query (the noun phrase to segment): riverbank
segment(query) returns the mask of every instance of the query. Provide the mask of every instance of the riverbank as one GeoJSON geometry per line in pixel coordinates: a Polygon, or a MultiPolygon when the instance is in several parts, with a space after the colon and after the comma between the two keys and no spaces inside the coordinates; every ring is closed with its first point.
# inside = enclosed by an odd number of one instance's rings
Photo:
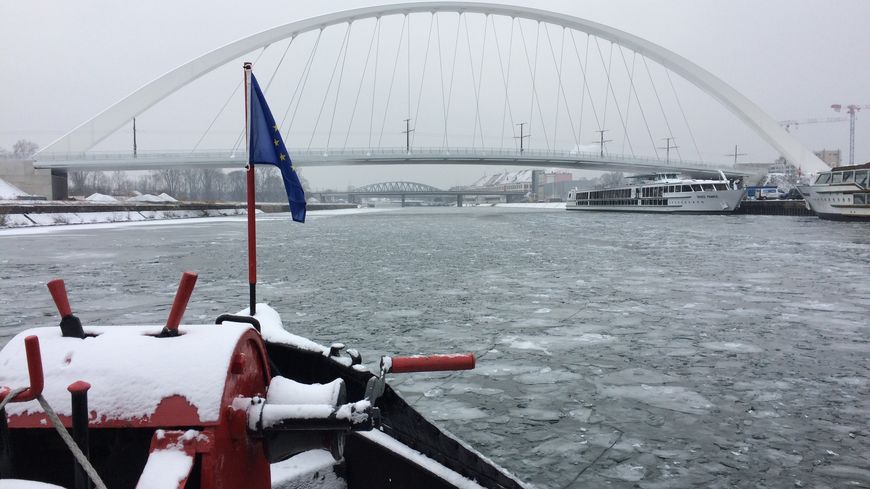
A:
{"type": "MultiPolygon", "coordinates": [[[[0,228],[5,228],[122,222],[237,216],[246,214],[246,207],[244,203],[165,202],[160,203],[140,202],[93,202],[71,201],[0,201],[0,228]]],[[[356,204],[330,204],[312,203],[307,206],[310,211],[345,209],[357,208],[356,204]]],[[[286,212],[287,208],[286,203],[257,203],[257,210],[265,213],[286,212]]]]}

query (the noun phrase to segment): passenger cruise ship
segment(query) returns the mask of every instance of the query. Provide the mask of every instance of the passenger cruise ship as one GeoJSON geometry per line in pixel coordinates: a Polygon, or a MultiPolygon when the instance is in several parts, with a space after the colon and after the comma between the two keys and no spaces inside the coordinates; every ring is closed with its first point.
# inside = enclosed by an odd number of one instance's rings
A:
{"type": "Polygon", "coordinates": [[[728,180],[721,171],[721,180],[709,180],[685,178],[678,173],[660,173],[628,177],[636,182],[628,185],[600,190],[582,190],[574,189],[569,192],[566,209],[582,211],[613,211],[675,213],[729,213],[737,210],[746,191],[736,183],[728,180]]]}
{"type": "Polygon", "coordinates": [[[813,184],[797,187],[804,197],[808,205],[820,218],[838,220],[870,220],[870,162],[862,165],[835,168],[831,171],[820,173],[813,184]]]}

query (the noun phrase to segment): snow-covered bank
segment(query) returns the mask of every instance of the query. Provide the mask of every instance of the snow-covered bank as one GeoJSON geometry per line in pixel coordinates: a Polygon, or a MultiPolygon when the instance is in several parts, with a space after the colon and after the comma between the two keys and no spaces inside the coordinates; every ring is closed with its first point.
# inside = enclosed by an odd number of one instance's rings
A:
{"type": "Polygon", "coordinates": [[[0,179],[0,200],[13,200],[19,197],[25,197],[29,195],[17,187],[9,183],[2,179],[0,179]]]}
{"type": "Polygon", "coordinates": [[[131,222],[157,220],[230,216],[241,215],[245,214],[245,209],[227,208],[225,209],[188,210],[152,210],[100,212],[25,213],[0,215],[0,228],[14,228],[44,226],[53,226],[73,224],[86,224],[131,222]]]}
{"type": "MultiPolygon", "coordinates": [[[[22,215],[7,215],[7,227],[0,226],[0,236],[35,235],[66,231],[79,231],[138,226],[148,226],[194,224],[237,221],[244,222],[246,214],[245,209],[226,209],[227,214],[221,214],[221,210],[195,211],[152,211],[105,213],[82,213],[78,215],[85,218],[99,214],[103,214],[102,220],[74,221],[60,222],[76,215],[72,213],[56,214],[39,214],[35,216],[60,216],[57,222],[52,222],[45,225],[36,224],[29,220],[24,225],[8,224],[11,219],[20,220],[22,215]],[[139,218],[126,219],[126,214],[139,214],[139,218]],[[117,214],[123,216],[109,216],[117,214]]],[[[395,211],[398,209],[353,208],[345,209],[312,210],[307,213],[308,219],[389,211],[395,211]]],[[[289,213],[264,213],[258,210],[258,221],[273,220],[289,220],[289,213]]]]}

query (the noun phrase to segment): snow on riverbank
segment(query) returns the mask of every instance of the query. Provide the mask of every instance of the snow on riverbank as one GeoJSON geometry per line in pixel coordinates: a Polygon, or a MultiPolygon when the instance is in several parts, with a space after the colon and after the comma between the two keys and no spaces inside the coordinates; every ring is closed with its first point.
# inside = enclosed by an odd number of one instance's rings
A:
{"type": "Polygon", "coordinates": [[[154,210],[103,212],[78,212],[12,214],[0,216],[0,228],[10,228],[54,226],[73,224],[89,224],[130,222],[173,219],[183,219],[209,217],[221,217],[241,215],[245,214],[244,209],[227,208],[226,209],[190,210],[154,210]]]}
{"type": "MultiPolygon", "coordinates": [[[[0,223],[0,237],[5,236],[46,234],[61,231],[77,231],[137,226],[174,225],[235,221],[244,222],[246,214],[245,209],[222,209],[220,210],[190,211],[167,211],[111,212],[46,214],[14,214],[5,216],[6,228],[0,223]]],[[[308,219],[388,211],[397,209],[352,208],[308,211],[307,215],[308,219]]],[[[288,213],[279,213],[267,214],[258,211],[258,221],[269,220],[289,220],[288,213]]]]}
{"type": "Polygon", "coordinates": [[[27,196],[28,194],[24,192],[17,187],[9,183],[2,179],[0,179],[0,200],[14,200],[21,196],[27,196]]]}

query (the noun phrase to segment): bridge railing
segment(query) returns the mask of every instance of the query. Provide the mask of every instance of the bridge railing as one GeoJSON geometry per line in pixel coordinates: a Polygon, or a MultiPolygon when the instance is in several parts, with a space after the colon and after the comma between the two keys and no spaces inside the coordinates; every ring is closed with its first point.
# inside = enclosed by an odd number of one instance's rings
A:
{"type": "MultiPolygon", "coordinates": [[[[291,158],[301,163],[357,159],[423,160],[433,158],[448,160],[477,159],[536,160],[605,162],[631,164],[702,168],[721,168],[724,166],[691,160],[675,160],[665,161],[660,159],[620,154],[576,151],[532,149],[519,150],[511,148],[473,147],[414,147],[408,152],[405,147],[365,148],[287,148],[291,158]]],[[[130,151],[91,151],[84,153],[38,153],[35,159],[40,162],[72,162],[134,160],[163,161],[161,160],[220,161],[229,162],[238,161],[240,166],[244,166],[246,159],[244,151],[212,149],[193,151],[140,150],[135,155],[130,151]]]]}

